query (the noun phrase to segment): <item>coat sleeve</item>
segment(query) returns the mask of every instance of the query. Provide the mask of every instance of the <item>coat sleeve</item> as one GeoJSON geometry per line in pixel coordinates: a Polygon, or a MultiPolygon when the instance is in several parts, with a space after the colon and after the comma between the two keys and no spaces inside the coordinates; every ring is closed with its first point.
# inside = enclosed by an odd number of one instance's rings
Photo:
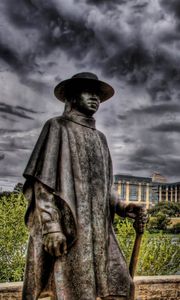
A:
{"type": "Polygon", "coordinates": [[[42,231],[42,235],[44,235],[48,233],[57,232],[62,232],[61,223],[61,217],[60,212],[57,207],[55,202],[54,195],[48,191],[48,189],[41,183],[37,181],[34,186],[35,196],[36,208],[39,219],[41,226],[42,231]]]}

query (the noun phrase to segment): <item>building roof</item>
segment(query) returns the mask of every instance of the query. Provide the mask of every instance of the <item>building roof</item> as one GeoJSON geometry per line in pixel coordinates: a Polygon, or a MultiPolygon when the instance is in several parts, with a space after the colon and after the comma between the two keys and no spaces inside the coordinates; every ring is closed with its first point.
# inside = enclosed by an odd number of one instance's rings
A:
{"type": "Polygon", "coordinates": [[[115,183],[119,182],[117,181],[126,181],[143,182],[150,183],[152,182],[152,178],[150,177],[145,177],[135,176],[127,174],[117,174],[115,175],[114,176],[115,183]]]}
{"type": "Polygon", "coordinates": [[[119,182],[118,181],[134,183],[150,183],[154,186],[160,186],[158,185],[165,186],[180,186],[180,182],[168,182],[154,181],[153,182],[152,177],[145,177],[137,176],[126,174],[115,174],[114,177],[114,182],[115,184],[119,182]]]}

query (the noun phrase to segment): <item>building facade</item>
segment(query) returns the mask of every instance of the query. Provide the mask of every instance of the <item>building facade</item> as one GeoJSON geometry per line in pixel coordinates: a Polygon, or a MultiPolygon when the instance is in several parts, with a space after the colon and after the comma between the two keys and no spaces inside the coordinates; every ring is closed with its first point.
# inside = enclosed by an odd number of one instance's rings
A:
{"type": "Polygon", "coordinates": [[[152,177],[142,177],[127,175],[117,174],[119,175],[114,175],[114,186],[117,193],[119,199],[126,202],[126,203],[131,202],[138,203],[148,208],[160,202],[180,202],[180,182],[168,183],[165,177],[164,177],[158,173],[154,173],[152,177]]]}

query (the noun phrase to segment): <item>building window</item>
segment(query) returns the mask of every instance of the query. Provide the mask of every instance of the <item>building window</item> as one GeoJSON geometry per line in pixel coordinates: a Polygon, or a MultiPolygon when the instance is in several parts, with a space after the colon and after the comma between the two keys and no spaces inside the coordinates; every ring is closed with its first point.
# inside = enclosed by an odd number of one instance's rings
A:
{"type": "Polygon", "coordinates": [[[142,185],[141,188],[141,201],[144,202],[146,201],[146,186],[142,185]]]}
{"type": "Polygon", "coordinates": [[[124,183],[121,184],[121,189],[120,200],[124,200],[125,202],[126,196],[126,184],[124,183]]]}
{"type": "Polygon", "coordinates": [[[154,203],[158,203],[159,197],[159,187],[157,185],[155,186],[156,185],[152,186],[152,196],[151,201],[154,203]]]}
{"type": "Polygon", "coordinates": [[[162,201],[165,202],[166,200],[166,187],[164,186],[162,186],[162,201]]]}
{"type": "Polygon", "coordinates": [[[130,193],[129,197],[130,201],[138,201],[138,186],[135,184],[131,184],[130,187],[130,193]]]}

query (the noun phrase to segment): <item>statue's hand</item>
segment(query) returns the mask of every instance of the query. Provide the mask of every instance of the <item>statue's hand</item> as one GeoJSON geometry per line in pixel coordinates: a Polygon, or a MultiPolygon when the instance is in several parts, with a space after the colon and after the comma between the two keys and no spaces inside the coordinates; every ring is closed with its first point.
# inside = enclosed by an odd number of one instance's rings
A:
{"type": "Polygon", "coordinates": [[[67,253],[67,247],[66,238],[63,233],[59,232],[55,232],[53,233],[49,233],[43,236],[43,240],[44,248],[47,252],[53,256],[55,256],[57,257],[67,253]]]}
{"type": "Polygon", "coordinates": [[[126,217],[129,217],[135,220],[134,225],[133,225],[136,231],[140,232],[138,233],[143,233],[144,231],[145,226],[148,220],[147,214],[145,209],[141,206],[137,204],[131,203],[127,205],[125,209],[126,213],[126,217]]]}

